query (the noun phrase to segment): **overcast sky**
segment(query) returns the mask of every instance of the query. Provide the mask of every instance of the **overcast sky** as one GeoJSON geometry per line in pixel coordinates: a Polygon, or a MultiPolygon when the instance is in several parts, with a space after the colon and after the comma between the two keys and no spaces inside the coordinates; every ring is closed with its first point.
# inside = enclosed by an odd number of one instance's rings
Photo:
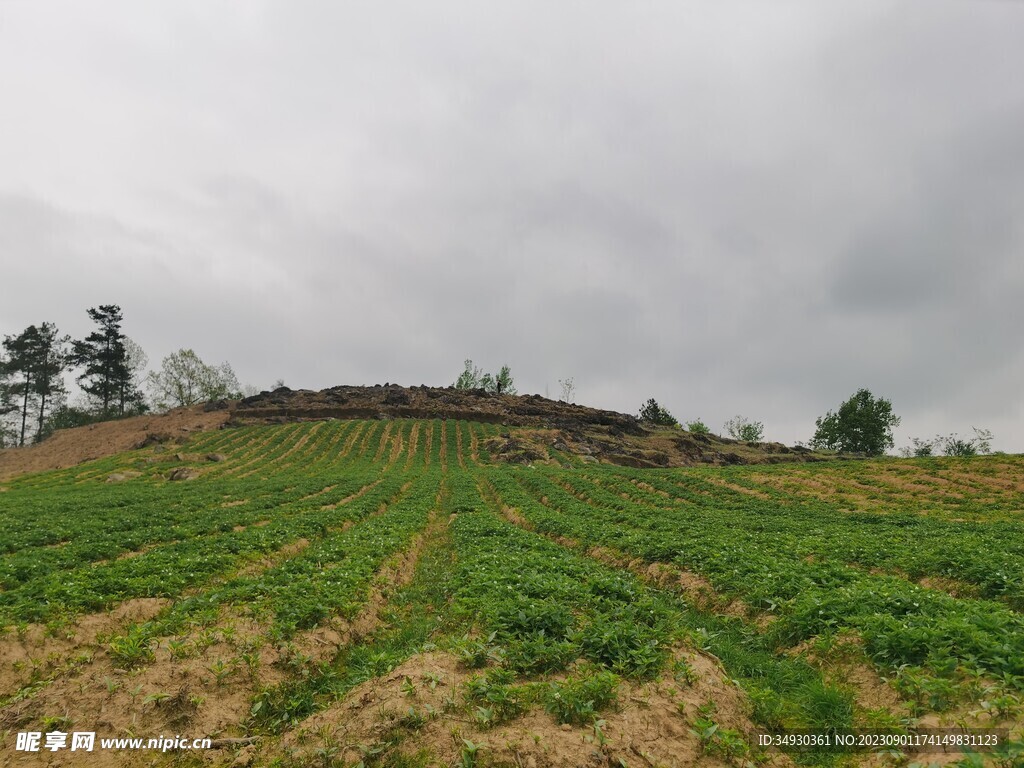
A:
{"type": "Polygon", "coordinates": [[[509,363],[521,393],[559,394],[559,378],[575,377],[578,402],[634,413],[652,395],[683,421],[700,417],[716,431],[737,412],[764,422],[769,439],[807,440],[817,418],[863,386],[890,400],[903,421],[896,439],[989,427],[996,449],[1024,452],[1024,3],[993,0],[954,2],[514,2],[58,2],[0,0],[0,334],[49,320],[77,338],[89,332],[88,306],[120,303],[126,333],[142,345],[154,365],[177,348],[191,347],[208,362],[230,361],[242,381],[264,388],[280,376],[293,388],[380,383],[450,385],[468,356],[489,371],[509,363]]]}

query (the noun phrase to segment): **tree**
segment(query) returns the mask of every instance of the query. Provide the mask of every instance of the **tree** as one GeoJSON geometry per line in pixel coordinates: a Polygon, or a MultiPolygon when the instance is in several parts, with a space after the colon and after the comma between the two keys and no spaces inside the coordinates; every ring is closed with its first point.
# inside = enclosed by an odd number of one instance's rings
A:
{"type": "Polygon", "coordinates": [[[59,336],[55,324],[45,322],[39,326],[32,325],[16,336],[6,336],[2,345],[10,356],[4,366],[8,379],[15,378],[15,382],[6,384],[5,410],[9,409],[15,397],[20,397],[21,420],[18,444],[25,445],[30,406],[36,423],[36,439],[40,438],[48,407],[62,398],[66,391],[62,376],[68,365],[67,343],[71,340],[68,336],[59,336]]]}
{"type": "Polygon", "coordinates": [[[481,381],[483,373],[481,369],[474,366],[471,359],[466,359],[464,363],[465,367],[463,371],[458,377],[453,386],[457,389],[476,389],[481,388],[481,381]]]}
{"type": "Polygon", "coordinates": [[[746,442],[760,442],[763,438],[763,423],[759,422],[753,422],[738,414],[736,417],[727,421],[724,426],[727,434],[734,439],[746,442]]]}
{"type": "Polygon", "coordinates": [[[575,385],[574,377],[568,377],[567,379],[558,379],[561,390],[561,400],[567,403],[571,403],[574,401],[575,385]]]}
{"type": "Polygon", "coordinates": [[[100,327],[83,340],[75,340],[72,345],[72,362],[84,368],[78,379],[84,391],[97,402],[99,413],[105,418],[115,414],[124,415],[126,407],[141,399],[141,393],[132,387],[133,376],[126,344],[127,338],[121,331],[122,315],[120,307],[116,305],[103,305],[87,310],[89,317],[100,327]]]}
{"type": "Polygon", "coordinates": [[[503,365],[494,378],[496,390],[498,394],[516,395],[517,391],[514,385],[514,381],[508,365],[503,365]]]}
{"type": "Polygon", "coordinates": [[[235,399],[241,397],[241,387],[230,365],[226,361],[218,366],[206,365],[192,349],[182,349],[163,358],[160,372],[150,372],[147,381],[156,409],[163,410],[223,399],[235,399]]]}
{"type": "Polygon", "coordinates": [[[894,445],[892,431],[900,423],[900,419],[892,413],[891,401],[883,398],[876,399],[868,389],[860,389],[841,405],[836,413],[830,412],[816,420],[816,431],[811,442],[814,447],[847,452],[859,452],[871,456],[882,455],[885,449],[894,445]]]}
{"type": "Polygon", "coordinates": [[[139,344],[128,336],[124,337],[126,376],[120,381],[119,398],[122,413],[144,413],[150,409],[146,402],[143,388],[145,381],[144,372],[149,362],[148,356],[139,344]]]}
{"type": "Polygon", "coordinates": [[[668,410],[661,407],[654,398],[650,398],[641,408],[639,414],[640,420],[650,424],[664,426],[678,426],[677,420],[672,416],[668,410]]]}
{"type": "Polygon", "coordinates": [[[482,389],[489,392],[500,394],[516,394],[516,390],[509,366],[503,365],[497,374],[484,373],[480,368],[474,366],[472,360],[468,359],[465,362],[465,368],[453,385],[457,389],[482,389]]]}
{"type": "Polygon", "coordinates": [[[17,431],[9,418],[18,412],[17,395],[16,389],[12,383],[7,360],[0,349],[0,448],[7,447],[16,443],[17,431]]]}

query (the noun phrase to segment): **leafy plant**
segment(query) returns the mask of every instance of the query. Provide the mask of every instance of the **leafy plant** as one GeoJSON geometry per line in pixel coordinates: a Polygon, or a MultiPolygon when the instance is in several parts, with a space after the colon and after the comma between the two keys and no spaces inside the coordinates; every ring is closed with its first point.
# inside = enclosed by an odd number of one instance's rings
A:
{"type": "Polygon", "coordinates": [[[596,670],[579,677],[569,678],[563,682],[551,682],[544,698],[545,709],[554,716],[559,723],[582,724],[591,722],[598,712],[615,704],[619,677],[608,670],[596,670]]]}
{"type": "Polygon", "coordinates": [[[745,416],[738,415],[733,418],[725,422],[724,428],[727,434],[734,439],[746,442],[762,442],[764,429],[763,423],[749,420],[745,416]]]}
{"type": "Polygon", "coordinates": [[[691,433],[701,435],[710,435],[710,428],[700,419],[698,419],[685,423],[685,429],[691,433]]]}

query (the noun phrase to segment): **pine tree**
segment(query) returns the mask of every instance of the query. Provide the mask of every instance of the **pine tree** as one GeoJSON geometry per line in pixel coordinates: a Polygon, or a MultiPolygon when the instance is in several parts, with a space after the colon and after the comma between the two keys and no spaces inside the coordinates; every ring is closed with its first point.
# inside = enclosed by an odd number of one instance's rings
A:
{"type": "Polygon", "coordinates": [[[19,335],[5,337],[3,345],[9,356],[4,367],[10,381],[5,385],[4,398],[7,411],[15,397],[20,399],[21,422],[18,439],[18,445],[24,445],[28,428],[30,409],[36,414],[36,438],[41,434],[47,408],[65,393],[63,374],[69,365],[66,347],[70,337],[59,337],[57,327],[51,323],[44,323],[40,326],[31,325],[19,335]]]}
{"type": "Polygon", "coordinates": [[[31,326],[20,334],[13,336],[5,336],[3,346],[8,356],[4,367],[10,380],[7,386],[7,401],[15,407],[15,412],[20,411],[20,428],[17,439],[18,445],[24,446],[28,413],[30,400],[33,396],[34,368],[31,358],[32,354],[33,338],[39,333],[35,326],[31,326]]]}
{"type": "Polygon", "coordinates": [[[83,390],[98,402],[100,413],[104,418],[114,415],[124,415],[126,404],[130,404],[137,395],[133,383],[133,376],[125,343],[126,335],[121,331],[122,315],[121,308],[116,305],[103,305],[88,310],[88,315],[100,327],[83,340],[74,340],[72,358],[74,363],[85,369],[77,378],[83,390]]]}
{"type": "Polygon", "coordinates": [[[63,375],[69,366],[69,354],[67,348],[70,339],[69,335],[59,336],[55,324],[44,322],[39,328],[36,338],[35,355],[36,372],[35,376],[34,391],[38,398],[38,411],[36,440],[41,439],[47,414],[47,408],[60,403],[66,394],[66,390],[63,375]]]}

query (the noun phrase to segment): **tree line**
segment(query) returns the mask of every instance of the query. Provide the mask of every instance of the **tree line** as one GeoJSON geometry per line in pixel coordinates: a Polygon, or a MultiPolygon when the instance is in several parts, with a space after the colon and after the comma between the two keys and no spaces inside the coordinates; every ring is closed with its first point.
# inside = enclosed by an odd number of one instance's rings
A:
{"type": "MultiPolygon", "coordinates": [[[[894,414],[891,401],[882,397],[877,398],[867,389],[861,388],[840,405],[836,411],[830,411],[815,420],[815,432],[809,443],[812,448],[849,453],[860,453],[869,456],[880,456],[894,446],[893,429],[900,425],[901,419],[894,414]]],[[[901,449],[901,455],[908,457],[924,457],[937,455],[968,457],[991,452],[992,433],[988,430],[973,428],[974,437],[965,438],[956,433],[944,436],[938,434],[932,441],[913,437],[911,446],[901,449]]],[[[747,442],[762,442],[765,427],[761,422],[750,420],[743,416],[737,416],[725,422],[724,430],[731,438],[747,442]]],[[[639,410],[639,420],[652,426],[679,427],[679,422],[652,397],[639,410]]],[[[701,419],[684,424],[687,431],[698,434],[710,434],[710,429],[701,419]]]]}
{"type": "Polygon", "coordinates": [[[40,441],[57,429],[215,400],[240,397],[256,389],[241,387],[229,363],[206,365],[192,349],[181,349],[163,359],[160,369],[143,375],[149,360],[140,346],[123,332],[123,314],[119,305],[109,304],[87,309],[87,315],[96,327],[81,340],[59,332],[55,324],[48,322],[29,326],[20,333],[5,336],[0,349],[0,448],[40,441]],[[76,378],[84,399],[76,405],[69,404],[65,374],[77,370],[76,378]]]}

